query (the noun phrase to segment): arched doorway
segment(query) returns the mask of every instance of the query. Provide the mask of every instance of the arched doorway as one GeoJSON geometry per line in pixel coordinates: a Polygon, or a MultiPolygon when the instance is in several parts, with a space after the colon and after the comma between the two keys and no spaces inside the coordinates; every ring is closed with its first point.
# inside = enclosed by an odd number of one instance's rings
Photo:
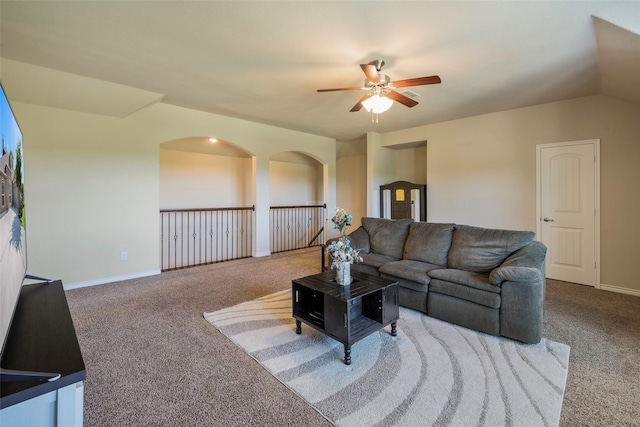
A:
{"type": "Polygon", "coordinates": [[[252,168],[251,155],[244,150],[224,141],[210,142],[208,137],[193,137],[160,143],[160,264],[163,271],[248,257],[252,255],[253,241],[253,213],[251,173],[252,168]]]}
{"type": "Polygon", "coordinates": [[[276,253],[321,245],[325,239],[324,227],[326,214],[326,207],[324,200],[323,164],[311,156],[300,152],[289,151],[271,155],[269,165],[270,187],[270,213],[269,217],[270,231],[270,253],[276,253]]]}

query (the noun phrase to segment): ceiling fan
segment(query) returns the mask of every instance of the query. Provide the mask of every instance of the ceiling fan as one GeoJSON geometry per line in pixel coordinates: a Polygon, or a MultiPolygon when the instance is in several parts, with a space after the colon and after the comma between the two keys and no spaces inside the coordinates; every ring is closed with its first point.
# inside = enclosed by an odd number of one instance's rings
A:
{"type": "Polygon", "coordinates": [[[350,90],[366,90],[368,91],[353,107],[350,111],[354,112],[358,111],[363,107],[369,111],[376,115],[389,109],[394,101],[398,102],[410,108],[418,104],[418,102],[394,90],[398,88],[413,86],[436,84],[442,83],[440,77],[436,75],[432,76],[414,78],[401,80],[391,81],[388,75],[380,73],[381,69],[385,64],[384,60],[377,59],[372,61],[367,64],[359,64],[366,76],[362,87],[337,88],[327,89],[318,89],[317,92],[347,91],[350,90]]]}

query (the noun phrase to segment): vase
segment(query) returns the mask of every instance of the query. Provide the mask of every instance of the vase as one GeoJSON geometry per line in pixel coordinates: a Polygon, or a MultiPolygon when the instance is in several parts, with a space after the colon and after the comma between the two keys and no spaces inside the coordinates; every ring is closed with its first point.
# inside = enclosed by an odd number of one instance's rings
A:
{"type": "Polygon", "coordinates": [[[350,274],[350,262],[339,262],[336,267],[337,272],[336,273],[336,280],[338,284],[343,286],[350,285],[352,281],[352,278],[350,274]]]}

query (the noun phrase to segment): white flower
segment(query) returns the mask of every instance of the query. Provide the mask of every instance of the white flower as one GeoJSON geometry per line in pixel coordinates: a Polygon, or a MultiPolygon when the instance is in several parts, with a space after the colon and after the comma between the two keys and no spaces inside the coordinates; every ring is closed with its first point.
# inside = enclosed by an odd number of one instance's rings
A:
{"type": "Polygon", "coordinates": [[[351,215],[347,213],[345,209],[337,207],[334,215],[331,220],[334,224],[334,229],[340,230],[340,234],[344,235],[346,231],[346,227],[351,225],[353,219],[351,215]]]}
{"type": "Polygon", "coordinates": [[[363,258],[359,255],[359,251],[353,249],[350,245],[350,240],[344,236],[327,246],[326,250],[331,256],[333,260],[331,266],[332,269],[337,267],[338,264],[345,262],[352,264],[355,262],[361,262],[363,258]]]}

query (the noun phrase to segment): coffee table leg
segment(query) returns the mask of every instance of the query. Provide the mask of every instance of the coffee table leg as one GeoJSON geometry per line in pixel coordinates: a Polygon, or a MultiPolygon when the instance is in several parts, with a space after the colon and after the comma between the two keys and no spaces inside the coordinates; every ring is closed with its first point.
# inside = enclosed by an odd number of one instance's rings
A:
{"type": "Polygon", "coordinates": [[[301,321],[297,320],[296,321],[296,334],[301,334],[302,330],[301,332],[301,321]]]}
{"type": "Polygon", "coordinates": [[[349,345],[345,344],[344,343],[345,362],[346,365],[350,365],[351,363],[351,350],[349,345]]]}
{"type": "Polygon", "coordinates": [[[392,324],[391,322],[391,335],[395,337],[396,335],[397,337],[397,322],[393,322],[392,324]]]}

